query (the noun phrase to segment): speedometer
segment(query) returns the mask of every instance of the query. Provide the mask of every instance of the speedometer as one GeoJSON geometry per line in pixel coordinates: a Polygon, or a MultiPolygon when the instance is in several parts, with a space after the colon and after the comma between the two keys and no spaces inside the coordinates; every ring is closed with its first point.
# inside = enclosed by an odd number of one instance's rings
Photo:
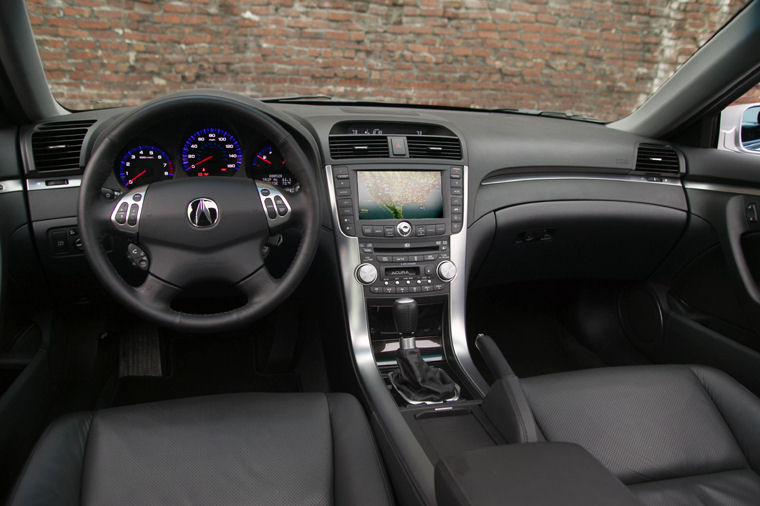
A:
{"type": "Polygon", "coordinates": [[[234,176],[240,168],[242,161],[242,151],[238,142],[230,133],[218,128],[207,128],[198,131],[191,135],[185,143],[182,152],[182,161],[185,172],[191,176],[234,176]]]}

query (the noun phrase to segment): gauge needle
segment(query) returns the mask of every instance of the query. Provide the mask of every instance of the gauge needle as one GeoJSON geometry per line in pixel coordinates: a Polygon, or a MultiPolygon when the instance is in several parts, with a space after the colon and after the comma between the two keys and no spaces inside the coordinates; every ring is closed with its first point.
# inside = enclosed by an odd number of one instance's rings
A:
{"type": "Polygon", "coordinates": [[[200,161],[195,163],[196,164],[191,165],[191,168],[195,168],[206,161],[207,161],[213,157],[213,155],[212,155],[200,161]]]}
{"type": "Polygon", "coordinates": [[[267,160],[267,159],[262,157],[258,155],[257,154],[257,158],[258,158],[264,161],[268,164],[271,164],[271,161],[267,160]]]}
{"type": "Polygon", "coordinates": [[[147,172],[147,169],[144,170],[130,180],[130,184],[134,183],[136,180],[147,172]]]}

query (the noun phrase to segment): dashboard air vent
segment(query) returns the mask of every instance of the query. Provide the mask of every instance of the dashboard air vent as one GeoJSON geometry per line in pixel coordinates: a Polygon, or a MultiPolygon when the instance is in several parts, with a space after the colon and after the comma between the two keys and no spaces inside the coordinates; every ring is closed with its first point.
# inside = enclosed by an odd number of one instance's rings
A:
{"type": "Polygon", "coordinates": [[[389,157],[389,149],[387,137],[378,135],[370,135],[362,136],[346,135],[344,136],[339,135],[335,136],[330,136],[329,142],[330,148],[330,154],[333,159],[357,158],[385,158],[389,157]]]}
{"type": "Polygon", "coordinates": [[[652,144],[640,144],[638,148],[635,170],[674,173],[679,173],[680,169],[680,161],[677,153],[671,146],[652,144]]]}
{"type": "Polygon", "coordinates": [[[457,160],[462,158],[462,151],[461,144],[458,138],[454,137],[424,136],[408,136],[407,141],[408,149],[410,158],[430,158],[453,159],[457,160]]]}
{"type": "Polygon", "coordinates": [[[38,127],[32,136],[32,149],[35,167],[37,172],[48,172],[66,170],[79,170],[79,163],[82,144],[89,128],[96,120],[82,120],[80,121],[50,122],[38,127]]]}

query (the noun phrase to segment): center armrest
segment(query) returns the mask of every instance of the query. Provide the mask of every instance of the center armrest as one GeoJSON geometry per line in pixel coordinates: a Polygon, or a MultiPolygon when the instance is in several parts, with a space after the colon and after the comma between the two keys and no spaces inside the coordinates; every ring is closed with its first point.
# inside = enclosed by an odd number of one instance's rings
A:
{"type": "Polygon", "coordinates": [[[470,451],[440,460],[435,468],[435,487],[438,504],[442,506],[455,505],[515,504],[546,505],[568,504],[599,505],[636,505],[641,504],[628,488],[582,447],[568,443],[528,443],[488,447],[470,451]]]}

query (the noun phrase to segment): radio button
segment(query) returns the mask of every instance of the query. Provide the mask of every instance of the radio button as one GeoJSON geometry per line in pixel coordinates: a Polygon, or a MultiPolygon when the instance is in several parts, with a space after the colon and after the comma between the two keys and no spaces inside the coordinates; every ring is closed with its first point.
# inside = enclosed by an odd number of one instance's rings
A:
{"type": "Polygon", "coordinates": [[[463,188],[461,187],[452,187],[451,190],[451,194],[455,196],[459,196],[463,195],[463,188]]]}
{"type": "Polygon", "coordinates": [[[350,188],[350,183],[348,179],[340,179],[336,181],[335,182],[335,187],[338,188],[350,188]]]}
{"type": "Polygon", "coordinates": [[[383,234],[383,227],[381,226],[372,226],[372,231],[373,231],[372,235],[377,236],[382,236],[383,234]]]}
{"type": "Polygon", "coordinates": [[[452,179],[457,178],[461,178],[462,172],[462,168],[460,167],[451,167],[450,172],[450,176],[452,179]]]}
{"type": "Polygon", "coordinates": [[[445,224],[436,224],[435,227],[435,231],[436,235],[444,235],[446,230],[446,228],[445,224]]]}
{"type": "Polygon", "coordinates": [[[351,194],[350,188],[346,188],[342,187],[336,190],[336,194],[340,197],[345,196],[350,196],[351,194]]]}
{"type": "Polygon", "coordinates": [[[423,225],[416,225],[415,228],[415,235],[419,237],[424,237],[426,234],[426,227],[423,225]]]}
{"type": "Polygon", "coordinates": [[[452,214],[451,217],[452,222],[462,222],[463,218],[463,215],[460,213],[456,214],[452,214]]]}
{"type": "Polygon", "coordinates": [[[338,203],[339,207],[344,208],[351,208],[352,206],[352,199],[350,198],[340,198],[339,200],[338,198],[338,203]]]}
{"type": "Polygon", "coordinates": [[[387,237],[394,237],[395,234],[393,226],[385,226],[384,229],[384,236],[387,237]]]}
{"type": "Polygon", "coordinates": [[[377,287],[373,286],[371,287],[370,288],[370,292],[374,294],[378,294],[382,293],[383,288],[381,287],[377,287]]]}
{"type": "Polygon", "coordinates": [[[430,235],[431,236],[436,234],[436,225],[426,225],[425,228],[426,235],[430,235]]]}
{"type": "Polygon", "coordinates": [[[433,261],[437,259],[438,259],[438,255],[434,254],[430,254],[428,255],[424,255],[424,261],[433,261]]]}
{"type": "Polygon", "coordinates": [[[393,262],[407,262],[408,260],[406,256],[393,256],[392,258],[393,262]]]}
{"type": "MultiPolygon", "coordinates": [[[[373,234],[373,230],[372,226],[363,225],[361,228],[362,230],[363,235],[368,236],[372,236],[373,234]]],[[[369,252],[372,252],[371,247],[369,252]]],[[[364,251],[364,248],[361,250],[364,251]]]]}
{"type": "Polygon", "coordinates": [[[452,197],[451,198],[451,204],[454,205],[459,205],[459,206],[463,205],[463,197],[459,196],[454,196],[452,197]]]}
{"type": "Polygon", "coordinates": [[[452,233],[456,233],[462,230],[462,223],[460,222],[458,223],[452,223],[452,233]]]}
{"type": "Polygon", "coordinates": [[[461,189],[462,185],[462,180],[460,179],[452,179],[450,182],[450,186],[453,188],[460,187],[461,189]]]}

